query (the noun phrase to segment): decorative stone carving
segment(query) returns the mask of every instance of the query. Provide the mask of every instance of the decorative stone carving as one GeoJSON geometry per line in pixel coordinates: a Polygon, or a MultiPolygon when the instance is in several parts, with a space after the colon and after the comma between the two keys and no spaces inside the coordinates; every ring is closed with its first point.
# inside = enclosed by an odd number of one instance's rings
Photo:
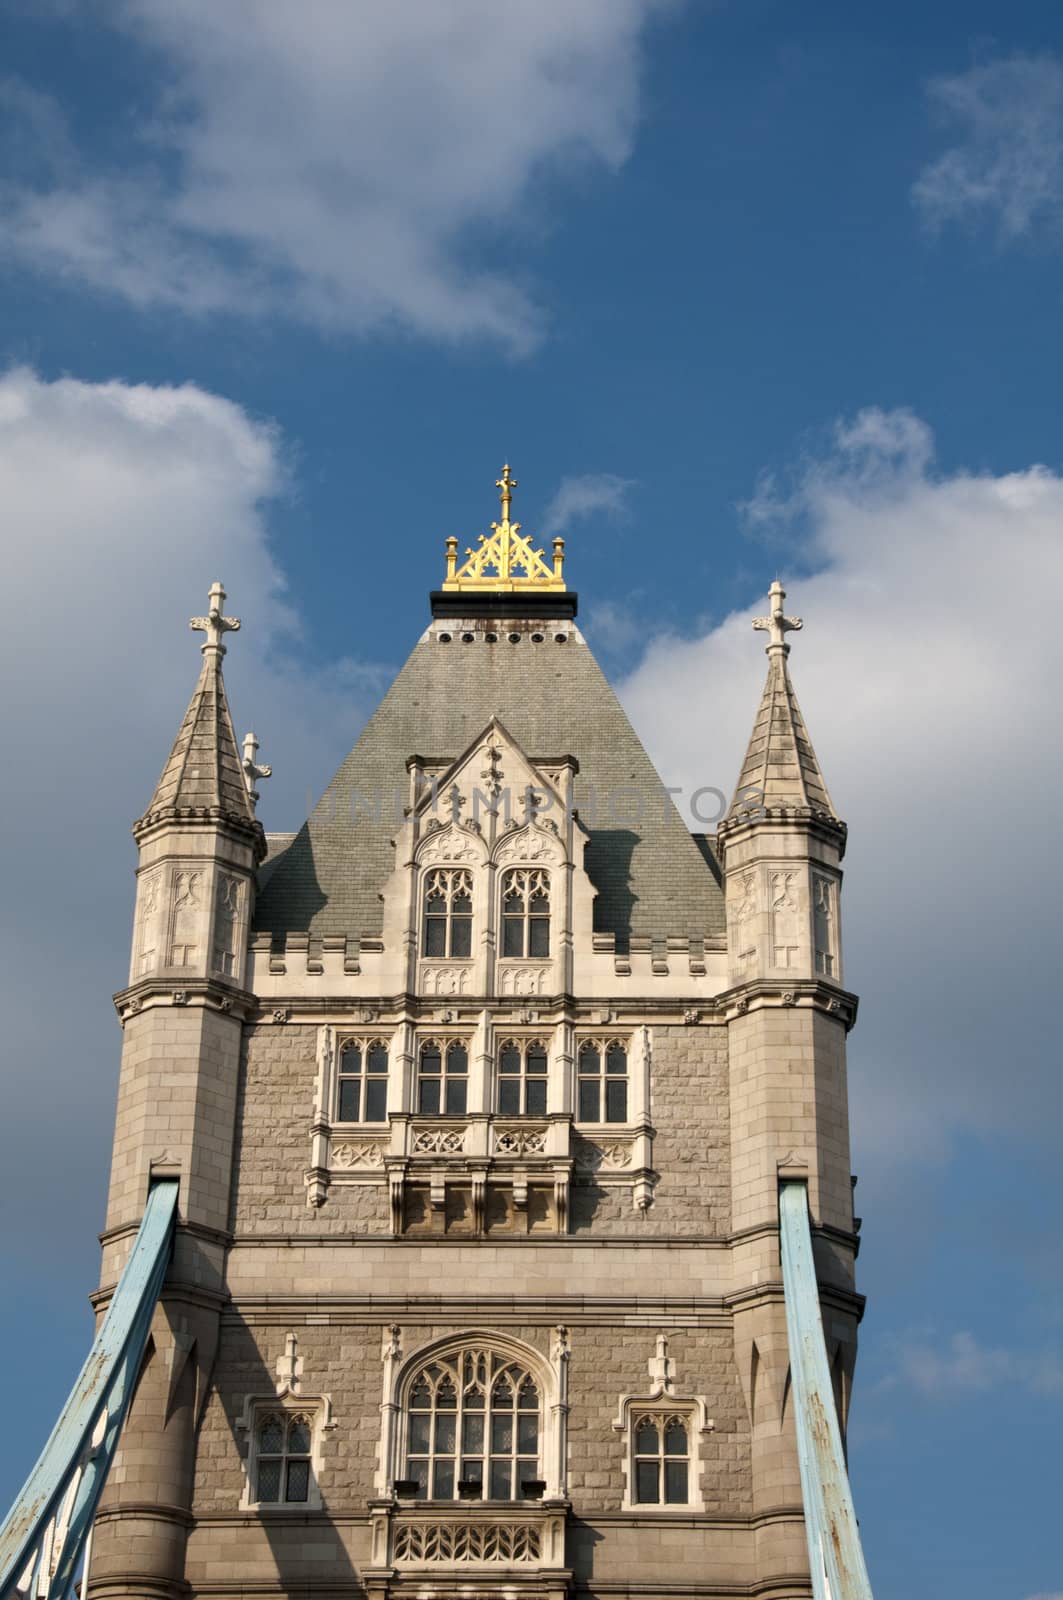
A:
{"type": "Polygon", "coordinates": [[[522,1156],[530,1154],[540,1154],[545,1152],[547,1132],[546,1128],[532,1128],[509,1127],[495,1129],[494,1144],[495,1153],[503,1155],[522,1156]]]}
{"type": "Polygon", "coordinates": [[[471,981],[471,967],[454,965],[438,966],[431,965],[426,962],[422,964],[422,993],[427,996],[460,996],[469,992],[471,981]]]}
{"type": "Polygon", "coordinates": [[[383,1147],[379,1141],[365,1140],[361,1141],[345,1141],[333,1145],[330,1157],[331,1166],[339,1170],[351,1170],[359,1167],[381,1169],[383,1165],[383,1147]]]}
{"type": "Polygon", "coordinates": [[[543,819],[538,825],[530,824],[507,835],[496,851],[496,860],[500,865],[541,861],[556,861],[561,853],[555,838],[541,831],[547,828],[549,819],[543,819]]]}
{"type": "Polygon", "coordinates": [[[536,1562],[542,1559],[542,1530],[529,1522],[439,1520],[399,1523],[395,1531],[394,1562],[446,1562],[451,1563],[492,1562],[507,1563],[536,1562]]]}
{"type": "Polygon", "coordinates": [[[273,1011],[272,1015],[272,1019],[274,1023],[279,1025],[288,1023],[290,1012],[287,1008],[280,1008],[273,1011]]]}
{"type": "Polygon", "coordinates": [[[798,873],[790,870],[777,870],[770,873],[770,887],[772,934],[772,962],[775,967],[790,968],[798,964],[802,939],[800,911],[796,888],[798,873]]]}
{"type": "Polygon", "coordinates": [[[499,978],[499,991],[502,996],[537,996],[546,993],[551,968],[547,966],[507,964],[500,965],[499,978]]]}
{"type": "Polygon", "coordinates": [[[746,871],[741,874],[738,903],[734,913],[733,945],[734,951],[733,965],[736,971],[741,972],[757,958],[755,919],[757,906],[756,875],[754,871],[746,871]]]}
{"type": "Polygon", "coordinates": [[[466,1128],[441,1127],[428,1129],[418,1129],[414,1131],[412,1147],[414,1153],[455,1154],[463,1152],[465,1145],[466,1128]]]}
{"type": "Polygon", "coordinates": [[[575,1161],[578,1166],[588,1171],[607,1170],[623,1170],[631,1165],[632,1157],[632,1145],[630,1140],[615,1140],[599,1143],[594,1143],[584,1140],[576,1148],[575,1161]]]}
{"type": "Polygon", "coordinates": [[[468,862],[477,863],[483,859],[484,851],[476,844],[474,835],[469,828],[458,828],[452,824],[445,827],[436,829],[418,851],[417,859],[421,866],[468,862]]]}

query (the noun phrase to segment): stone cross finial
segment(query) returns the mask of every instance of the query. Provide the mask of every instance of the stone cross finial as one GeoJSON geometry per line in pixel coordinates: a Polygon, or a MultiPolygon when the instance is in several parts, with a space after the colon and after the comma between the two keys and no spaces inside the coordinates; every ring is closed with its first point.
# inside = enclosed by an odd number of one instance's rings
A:
{"type": "Polygon", "coordinates": [[[207,617],[193,617],[188,624],[192,630],[204,632],[207,637],[202,649],[204,653],[211,649],[216,650],[221,655],[225,655],[225,647],[222,641],[225,633],[229,631],[238,631],[241,625],[239,619],[225,617],[222,613],[226,594],[220,581],[215,581],[209,592],[209,608],[207,617]]]}
{"type": "Polygon", "coordinates": [[[777,578],[769,589],[769,599],[771,606],[771,616],[755,618],[752,623],[754,630],[769,632],[769,645],[765,648],[769,653],[774,649],[781,648],[785,654],[789,654],[789,647],[785,642],[786,631],[800,631],[803,626],[802,619],[786,617],[783,613],[783,604],[785,597],[785,591],[777,578]]]}
{"type": "Polygon", "coordinates": [[[255,808],[260,796],[255,786],[258,781],[272,776],[272,767],[268,765],[256,765],[256,758],[259,748],[259,742],[254,732],[248,732],[243,739],[242,748],[243,758],[242,767],[252,808],[255,808]]]}

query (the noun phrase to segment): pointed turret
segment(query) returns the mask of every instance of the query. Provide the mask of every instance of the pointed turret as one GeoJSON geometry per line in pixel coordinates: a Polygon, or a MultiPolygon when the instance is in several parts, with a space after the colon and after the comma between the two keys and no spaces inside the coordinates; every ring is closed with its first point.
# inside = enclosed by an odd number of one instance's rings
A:
{"type": "Polygon", "coordinates": [[[196,1408],[217,1350],[240,1068],[241,1028],[254,999],[245,988],[249,923],[253,912],[256,864],[265,854],[265,835],[254,815],[254,783],[269,770],[256,764],[257,742],[252,734],[240,756],[222,678],[223,636],[241,625],[223,614],[225,591],[215,582],[205,617],[192,618],[190,626],[206,635],[199,679],[148,808],[133,829],[139,853],[130,982],[115,998],[124,1034],[102,1284],[113,1285],[153,1177],[164,1174],[179,1181],[178,1222],[174,1255],[151,1330],[157,1357],[141,1377],[121,1445],[139,1470],[144,1502],[135,1511],[135,1537],[114,1513],[122,1491],[109,1487],[94,1542],[93,1581],[101,1593],[174,1596],[173,1575],[183,1573],[185,1532],[190,1525],[196,1408]],[[129,1548],[135,1547],[135,1579],[129,1579],[129,1548]]]}
{"type": "MultiPolygon", "coordinates": [[[[191,619],[190,628],[206,633],[201,673],[182,723],[147,810],[133,830],[139,841],[145,831],[163,823],[208,819],[223,822],[254,835],[264,853],[261,825],[255,821],[250,782],[238,748],[224,686],[221,664],[226,651],[222,639],[226,632],[239,630],[240,620],[223,616],[225,590],[217,581],[210,591],[208,616],[191,619]]],[[[268,776],[268,769],[256,769],[256,776],[268,776]]]]}
{"type": "Polygon", "coordinates": [[[771,640],[765,650],[769,658],[768,676],[732,803],[726,821],[745,820],[755,812],[783,810],[816,815],[843,827],[833,806],[816,754],[806,729],[788,669],[789,648],[784,633],[801,629],[802,620],[783,615],[785,592],[777,579],[770,589],[771,616],[753,620],[754,629],[768,632],[771,640]]]}
{"type": "MultiPolygon", "coordinates": [[[[779,1227],[779,1181],[804,1180],[818,1236],[829,1229],[830,1249],[816,1245],[820,1280],[831,1283],[831,1353],[842,1417],[855,1357],[856,1317],[850,1305],[855,1248],[848,1136],[845,1036],[856,1014],[856,997],[843,990],[840,918],[841,868],[847,831],[834,808],[789,678],[787,633],[802,629],[801,619],[784,615],[785,591],[777,580],[771,585],[769,615],[754,620],[754,628],[768,633],[768,675],[734,797],[716,838],[726,886],[728,964],[731,987],[727,996],[731,1092],[732,1230],[744,1243],[735,1251],[736,1276],[763,1283],[779,1268],[775,1246],[765,1253],[763,1244],[779,1227]]],[[[789,1351],[781,1294],[750,1297],[735,1313],[735,1348],[750,1407],[755,1513],[801,1498],[798,1455],[783,1397],[789,1386],[789,1351]]]]}

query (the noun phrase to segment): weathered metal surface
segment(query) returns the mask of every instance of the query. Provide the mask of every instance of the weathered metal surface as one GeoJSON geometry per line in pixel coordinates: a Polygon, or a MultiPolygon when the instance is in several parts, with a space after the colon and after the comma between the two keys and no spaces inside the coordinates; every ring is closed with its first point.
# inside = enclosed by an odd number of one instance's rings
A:
{"type": "Polygon", "coordinates": [[[806,1530],[815,1600],[872,1600],[872,1592],[862,1550],[845,1461],[826,1349],[812,1245],[806,1184],[794,1181],[780,1185],[781,1251],[793,1399],[806,1530]]]}
{"type": "Polygon", "coordinates": [[[95,1342],[47,1443],[0,1532],[0,1600],[27,1593],[62,1600],[69,1591],[129,1403],[169,1258],[178,1188],[174,1180],[153,1185],[135,1243],[95,1342]]]}

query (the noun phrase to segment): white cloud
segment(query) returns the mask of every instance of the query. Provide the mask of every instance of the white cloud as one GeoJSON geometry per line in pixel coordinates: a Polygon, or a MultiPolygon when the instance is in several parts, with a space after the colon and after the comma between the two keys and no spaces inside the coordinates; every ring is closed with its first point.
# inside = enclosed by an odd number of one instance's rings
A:
{"type": "Polygon", "coordinates": [[[608,473],[568,476],[563,478],[558,490],[546,511],[541,528],[543,537],[550,537],[566,531],[574,521],[597,515],[614,519],[627,514],[629,493],[634,486],[635,480],[608,473]]]}
{"type": "Polygon", "coordinates": [[[970,1331],[960,1331],[940,1339],[920,1333],[890,1340],[886,1353],[891,1369],[878,1387],[888,1389],[903,1386],[926,1398],[942,1401],[988,1392],[1005,1386],[1044,1395],[1063,1394],[1063,1362],[1054,1350],[1036,1352],[993,1348],[980,1343],[970,1331]]]}
{"type": "MultiPolygon", "coordinates": [[[[30,182],[21,172],[4,194],[2,246],[19,259],[147,305],[177,306],[192,312],[280,312],[355,331],[392,324],[443,339],[488,336],[519,352],[539,338],[544,318],[522,275],[509,266],[514,244],[530,245],[542,227],[542,178],[569,177],[587,167],[618,168],[630,152],[637,120],[641,37],[649,20],[676,0],[548,0],[499,8],[492,0],[315,1],[311,26],[304,9],[285,0],[180,0],[115,0],[111,19],[153,52],[170,86],[151,123],[126,145],[123,171],[72,171],[66,159],[30,182]],[[471,265],[471,246],[480,261],[498,257],[497,271],[471,265]]],[[[38,122],[48,117],[38,100],[22,108],[38,122]]]]}
{"type": "Polygon", "coordinates": [[[1017,55],[973,67],[965,73],[931,80],[927,93],[942,119],[959,128],[959,141],[924,169],[913,188],[913,200],[932,227],[955,221],[995,221],[1003,241],[1018,238],[1042,224],[1057,228],[1063,217],[1063,63],[1049,55],[1017,55]]]}
{"type": "MultiPolygon", "coordinates": [[[[815,575],[789,584],[788,611],[805,616],[790,659],[797,691],[839,813],[850,823],[844,915],[847,984],[864,995],[860,1018],[850,1041],[850,1076],[857,1171],[869,1154],[883,1186],[906,1157],[931,1158],[961,1132],[1057,1139],[1063,1111],[1054,1024],[1045,1000],[1053,992],[1063,883],[1054,840],[1062,782],[1053,597],[1063,585],[1063,476],[1040,466],[998,476],[935,472],[928,428],[909,413],[871,410],[838,427],[823,456],[805,462],[795,483],[758,498],[761,522],[775,516],[815,575]]],[[[659,637],[620,693],[667,783],[733,789],[763,681],[764,661],[749,619],[765,602],[751,593],[748,605],[700,638],[659,637]]]]}
{"type": "Polygon", "coordinates": [[[135,858],[128,827],[146,805],[198,675],[200,639],[186,628],[214,577],[223,579],[243,630],[230,639],[225,673],[238,735],[254,725],[276,776],[263,787],[262,819],[302,816],[305,792],[323,786],[338,744],[353,736],[379,687],[371,670],[348,662],[314,676],[293,666],[282,648],[300,628],[268,549],[262,508],[287,482],[280,439],[274,428],[254,422],[236,405],[200,389],[43,381],[25,369],[0,376],[0,502],[4,506],[3,562],[9,600],[0,637],[5,772],[4,891],[0,919],[5,955],[5,1115],[0,1133],[6,1238],[11,1250],[53,1261],[63,1249],[91,1253],[91,1237],[69,1239],[64,1218],[101,1214],[120,1043],[109,995],[126,981],[135,858]],[[47,1174],[42,1176],[40,1144],[27,1130],[47,1127],[47,1174]]]}

